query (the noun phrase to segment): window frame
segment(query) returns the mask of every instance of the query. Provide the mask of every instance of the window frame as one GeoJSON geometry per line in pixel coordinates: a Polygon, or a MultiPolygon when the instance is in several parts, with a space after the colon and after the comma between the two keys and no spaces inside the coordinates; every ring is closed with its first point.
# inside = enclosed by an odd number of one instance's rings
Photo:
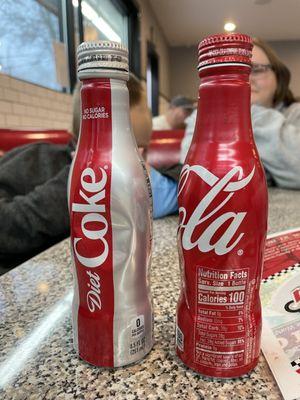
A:
{"type": "MultiPolygon", "coordinates": [[[[59,90],[49,88],[40,84],[31,82],[25,79],[19,78],[15,78],[59,93],[68,93],[72,94],[77,81],[77,67],[76,58],[75,35],[75,12],[77,12],[78,21],[79,37],[80,43],[84,41],[83,18],[81,8],[82,0],[78,0],[78,8],[76,10],[72,3],[72,0],[61,0],[58,10],[59,38],[61,42],[65,45],[66,50],[67,68],[67,72],[69,79],[69,87],[63,87],[59,90]]],[[[139,8],[136,4],[135,0],[110,0],[115,7],[125,16],[128,18],[128,37],[129,59],[129,69],[137,78],[141,79],[141,57],[140,34],[140,17],[139,8]]],[[[44,0],[36,0],[41,6],[45,6],[44,0]]]]}
{"type": "MultiPolygon", "coordinates": [[[[141,60],[140,53],[141,55],[140,42],[140,17],[139,8],[133,0],[111,0],[112,3],[119,11],[121,13],[128,18],[128,39],[129,61],[129,69],[137,78],[141,79],[141,60]]],[[[83,16],[82,17],[81,4],[82,0],[78,0],[78,6],[77,10],[78,14],[79,36],[80,42],[84,42],[83,16]]]]}
{"type": "Polygon", "coordinates": [[[68,0],[61,0],[60,15],[59,14],[60,30],[60,40],[65,44],[66,48],[67,65],[68,69],[69,85],[69,89],[63,88],[62,92],[73,93],[73,91],[77,81],[76,60],[75,38],[75,34],[74,13],[72,1],[68,0]]]}
{"type": "MultiPolygon", "coordinates": [[[[65,26],[64,28],[65,22],[64,23],[65,8],[64,1],[68,0],[60,0],[57,10],[59,37],[60,42],[68,46],[68,42],[64,41],[67,37],[65,34],[65,26]]],[[[63,93],[69,90],[65,87],[61,87],[61,89],[55,89],[37,82],[33,82],[23,77],[15,76],[8,73],[4,72],[4,74],[14,79],[33,85],[49,90],[59,93],[63,93]]],[[[56,15],[55,11],[56,11],[53,7],[49,6],[47,2],[43,0],[35,0],[36,3],[50,12],[56,15]]],[[[69,67],[67,72],[69,78],[70,86],[71,88],[71,79],[72,73],[69,67]]],[[[69,59],[68,62],[70,64],[69,59]]],[[[68,54],[65,55],[68,56],[68,54]]]]}
{"type": "Polygon", "coordinates": [[[153,117],[159,115],[159,95],[160,97],[159,88],[159,65],[160,67],[159,57],[156,51],[155,45],[151,41],[147,41],[147,84],[148,86],[148,73],[152,74],[149,83],[149,87],[147,86],[147,92],[150,97],[148,100],[148,104],[151,109],[153,117]]]}
{"type": "Polygon", "coordinates": [[[140,32],[140,16],[139,9],[135,2],[131,0],[110,0],[122,13],[128,17],[128,39],[129,61],[129,69],[137,78],[141,79],[141,52],[140,47],[141,49],[140,41],[141,43],[140,32]]]}

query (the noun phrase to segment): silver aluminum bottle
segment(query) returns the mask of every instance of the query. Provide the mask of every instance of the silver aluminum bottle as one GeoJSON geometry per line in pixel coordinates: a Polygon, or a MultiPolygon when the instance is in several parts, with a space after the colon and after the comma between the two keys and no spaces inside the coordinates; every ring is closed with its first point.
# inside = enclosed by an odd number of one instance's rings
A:
{"type": "Polygon", "coordinates": [[[150,351],[153,345],[153,327],[152,302],[149,283],[149,275],[152,241],[152,199],[148,176],[137,148],[130,121],[129,110],[129,95],[126,82],[128,78],[128,53],[126,48],[118,43],[105,41],[82,43],[78,49],[78,77],[82,81],[81,96],[81,126],[77,149],[70,172],[68,193],[71,229],[71,244],[74,268],[73,328],[75,349],[81,358],[90,363],[102,367],[119,367],[139,361],[150,351]]]}

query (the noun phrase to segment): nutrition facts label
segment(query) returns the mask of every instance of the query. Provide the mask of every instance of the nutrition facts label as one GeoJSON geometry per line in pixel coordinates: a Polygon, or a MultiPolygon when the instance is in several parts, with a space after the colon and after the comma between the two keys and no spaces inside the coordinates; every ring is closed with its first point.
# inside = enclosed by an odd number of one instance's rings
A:
{"type": "Polygon", "coordinates": [[[247,305],[251,289],[249,282],[249,268],[221,271],[198,266],[197,277],[197,318],[195,326],[195,362],[202,365],[216,368],[225,369],[238,367],[246,364],[250,355],[249,353],[251,345],[248,338],[252,336],[252,324],[247,305]]]}

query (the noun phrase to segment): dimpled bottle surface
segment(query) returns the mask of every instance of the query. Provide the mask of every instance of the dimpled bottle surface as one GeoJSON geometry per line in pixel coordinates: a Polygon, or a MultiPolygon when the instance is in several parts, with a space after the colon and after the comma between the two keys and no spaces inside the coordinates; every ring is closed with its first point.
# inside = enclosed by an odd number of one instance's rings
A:
{"type": "Polygon", "coordinates": [[[69,177],[69,204],[71,224],[71,246],[73,255],[74,267],[73,329],[75,348],[82,359],[99,367],[117,367],[139,361],[151,350],[153,344],[152,333],[152,305],[148,277],[150,264],[152,225],[152,200],[147,174],[139,155],[129,120],[129,97],[126,82],[128,78],[128,52],[121,44],[110,42],[85,42],[78,47],[78,75],[82,82],[81,95],[81,127],[79,140],[69,177]]]}
{"type": "Polygon", "coordinates": [[[267,191],[264,173],[253,138],[250,115],[250,90],[249,79],[252,43],[249,36],[238,34],[209,36],[199,44],[199,68],[200,82],[197,118],[193,139],[182,170],[178,192],[179,214],[178,243],[182,280],[181,291],[177,307],[176,348],[178,356],[187,365],[201,374],[214,377],[227,378],[240,376],[252,370],[257,365],[260,349],[261,321],[261,309],[259,292],[267,227],[267,191]]]}

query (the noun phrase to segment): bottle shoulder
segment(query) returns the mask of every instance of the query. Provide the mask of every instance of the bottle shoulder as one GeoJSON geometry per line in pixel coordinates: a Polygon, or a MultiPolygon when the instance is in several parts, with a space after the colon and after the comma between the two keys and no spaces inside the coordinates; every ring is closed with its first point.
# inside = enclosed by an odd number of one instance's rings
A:
{"type": "Polygon", "coordinates": [[[193,142],[190,147],[185,163],[192,164],[219,165],[219,166],[240,165],[260,163],[258,152],[254,141],[249,141],[221,142],[216,142],[209,141],[205,142],[199,142],[197,143],[193,142]]]}

